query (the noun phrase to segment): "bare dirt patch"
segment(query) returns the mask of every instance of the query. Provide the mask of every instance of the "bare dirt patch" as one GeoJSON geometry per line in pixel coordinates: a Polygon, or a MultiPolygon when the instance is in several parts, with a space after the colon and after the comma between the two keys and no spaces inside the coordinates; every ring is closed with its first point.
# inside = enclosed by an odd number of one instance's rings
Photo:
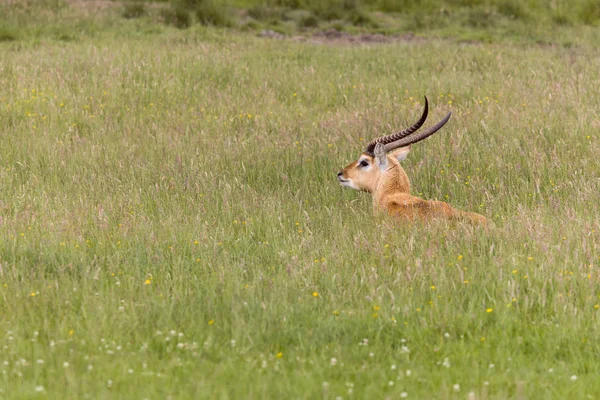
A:
{"type": "Polygon", "coordinates": [[[377,33],[370,33],[354,34],[333,29],[322,31],[317,31],[311,34],[299,35],[289,37],[280,33],[270,30],[264,30],[260,32],[258,36],[273,39],[289,39],[297,41],[321,44],[338,45],[351,45],[374,44],[381,44],[399,42],[424,42],[426,39],[416,36],[411,32],[398,35],[385,35],[377,33]]]}
{"type": "Polygon", "coordinates": [[[72,6],[80,9],[84,9],[90,11],[99,11],[109,9],[113,9],[122,6],[121,2],[110,1],[106,0],[71,0],[67,3],[72,6]]]}

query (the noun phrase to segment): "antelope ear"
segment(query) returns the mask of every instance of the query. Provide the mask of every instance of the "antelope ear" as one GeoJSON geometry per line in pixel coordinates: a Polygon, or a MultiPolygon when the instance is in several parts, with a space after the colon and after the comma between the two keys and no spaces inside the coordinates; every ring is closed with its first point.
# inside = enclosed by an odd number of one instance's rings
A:
{"type": "Polygon", "coordinates": [[[410,144],[409,146],[403,147],[396,150],[389,155],[395,158],[400,162],[404,160],[407,156],[410,151],[410,144]]]}
{"type": "Polygon", "coordinates": [[[385,151],[385,147],[382,143],[377,143],[374,150],[375,157],[377,164],[381,170],[385,170],[387,167],[388,162],[387,160],[387,156],[385,151]]]}

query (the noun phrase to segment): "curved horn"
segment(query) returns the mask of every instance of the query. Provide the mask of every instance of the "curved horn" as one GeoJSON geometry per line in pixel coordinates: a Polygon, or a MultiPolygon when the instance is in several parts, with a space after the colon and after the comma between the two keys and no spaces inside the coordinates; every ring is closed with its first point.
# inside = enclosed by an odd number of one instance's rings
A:
{"type": "Polygon", "coordinates": [[[374,139],[368,143],[364,153],[374,155],[374,148],[377,143],[388,144],[403,138],[411,134],[421,127],[424,123],[427,118],[428,112],[428,100],[426,96],[424,96],[425,102],[424,110],[420,119],[410,127],[392,134],[384,136],[374,139]]]}
{"type": "Polygon", "coordinates": [[[447,123],[451,116],[451,111],[447,116],[435,125],[427,129],[426,130],[385,145],[385,152],[387,153],[395,149],[402,147],[408,146],[423,140],[430,136],[436,132],[440,129],[447,123]]]}

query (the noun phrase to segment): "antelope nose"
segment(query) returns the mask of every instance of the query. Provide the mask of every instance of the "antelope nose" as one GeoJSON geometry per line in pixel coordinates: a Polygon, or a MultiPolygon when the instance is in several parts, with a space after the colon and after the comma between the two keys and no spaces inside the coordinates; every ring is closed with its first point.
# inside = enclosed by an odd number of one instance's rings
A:
{"type": "Polygon", "coordinates": [[[339,171],[341,172],[338,172],[337,176],[340,177],[343,175],[343,172],[339,171]]]}

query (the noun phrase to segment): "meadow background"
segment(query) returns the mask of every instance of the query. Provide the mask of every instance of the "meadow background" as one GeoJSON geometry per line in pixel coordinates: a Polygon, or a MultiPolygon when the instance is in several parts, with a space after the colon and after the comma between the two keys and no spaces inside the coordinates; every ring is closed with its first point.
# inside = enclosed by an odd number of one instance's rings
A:
{"type": "Polygon", "coordinates": [[[598,14],[593,1],[554,2],[470,1],[424,2],[420,13],[414,2],[330,2],[336,18],[324,16],[315,2],[232,2],[122,3],[103,1],[16,1],[0,2],[0,398],[292,398],[591,399],[600,397],[600,230],[598,212],[600,197],[600,66],[598,14]],[[414,147],[404,164],[416,194],[486,215],[493,222],[487,230],[442,221],[404,226],[373,216],[370,195],[339,187],[335,173],[357,157],[368,139],[412,123],[420,114],[425,93],[431,101],[431,124],[452,110],[453,117],[441,132],[414,147]],[[329,40],[320,33],[332,29],[344,34],[341,40],[329,40]],[[209,8],[228,22],[202,19],[209,8]],[[279,33],[278,39],[260,37],[265,29],[279,33]],[[375,36],[382,44],[353,39],[375,36]],[[521,14],[510,15],[506,10],[515,5],[521,14]],[[414,25],[415,14],[423,14],[421,25],[414,25]],[[357,23],[358,14],[375,23],[357,23]]]}

